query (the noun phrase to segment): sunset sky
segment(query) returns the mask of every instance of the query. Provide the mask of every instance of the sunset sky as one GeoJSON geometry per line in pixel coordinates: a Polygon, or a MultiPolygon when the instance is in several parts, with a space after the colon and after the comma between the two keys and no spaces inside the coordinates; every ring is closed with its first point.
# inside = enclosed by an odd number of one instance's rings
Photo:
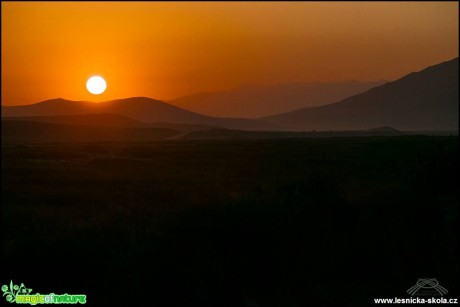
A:
{"type": "Polygon", "coordinates": [[[408,2],[325,3],[305,2],[225,3],[133,2],[91,3],[87,2],[37,3],[2,2],[2,105],[28,104],[59,97],[74,100],[100,101],[135,96],[145,96],[164,100],[198,92],[225,90],[244,84],[268,84],[284,82],[294,82],[396,79],[406,74],[458,56],[458,2],[408,2]],[[108,84],[106,92],[98,96],[91,95],[85,88],[86,79],[95,74],[103,76],[108,84]]]}

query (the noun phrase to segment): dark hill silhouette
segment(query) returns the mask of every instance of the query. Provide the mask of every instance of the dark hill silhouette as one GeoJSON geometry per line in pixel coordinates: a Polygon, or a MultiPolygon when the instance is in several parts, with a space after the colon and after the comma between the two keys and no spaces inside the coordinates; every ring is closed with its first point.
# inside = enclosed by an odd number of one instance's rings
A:
{"type": "Polygon", "coordinates": [[[376,128],[370,129],[367,131],[378,132],[394,132],[396,133],[400,131],[396,129],[391,127],[378,127],[376,128]]]}
{"type": "Polygon", "coordinates": [[[318,82],[310,83],[288,83],[265,86],[246,85],[228,91],[216,92],[200,93],[182,97],[168,101],[169,104],[195,112],[217,117],[234,117],[253,118],[271,115],[307,107],[323,105],[335,102],[339,100],[365,91],[371,88],[385,83],[386,81],[365,82],[353,81],[347,81],[345,82],[338,82],[322,83],[318,82]]]}
{"type": "Polygon", "coordinates": [[[183,133],[177,130],[162,128],[143,128],[121,127],[88,126],[50,123],[35,121],[13,120],[2,120],[2,144],[16,144],[39,143],[61,143],[84,142],[145,142],[174,137],[183,133]]]}
{"type": "Polygon", "coordinates": [[[216,118],[188,111],[151,98],[141,97],[125,98],[98,103],[82,101],[72,101],[61,99],[54,99],[41,102],[33,105],[11,106],[2,106],[2,117],[54,116],[62,116],[106,113],[117,114],[129,117],[133,119],[145,122],[160,122],[190,124],[207,125],[234,129],[257,130],[275,130],[280,129],[277,125],[268,123],[258,120],[235,118],[216,118]]]}
{"type": "Polygon", "coordinates": [[[117,114],[105,114],[94,114],[74,115],[52,116],[37,116],[15,117],[8,117],[4,119],[9,120],[20,121],[33,122],[39,122],[59,124],[64,124],[84,126],[116,127],[149,127],[149,124],[124,116],[117,114]]]}
{"type": "Polygon", "coordinates": [[[389,126],[399,130],[458,130],[459,92],[459,77],[458,58],[427,68],[419,72],[409,74],[398,80],[376,87],[365,92],[325,106],[306,108],[290,112],[262,118],[265,120],[297,130],[359,130],[382,126],[389,126]]]}
{"type": "Polygon", "coordinates": [[[372,130],[350,131],[317,131],[319,132],[305,131],[249,131],[225,129],[209,129],[211,130],[193,131],[181,137],[184,139],[203,140],[239,140],[250,139],[254,140],[265,139],[282,139],[309,138],[354,137],[387,136],[393,136],[410,135],[413,133],[402,132],[395,130],[372,130]]]}
{"type": "Polygon", "coordinates": [[[22,116],[52,116],[75,115],[102,113],[110,113],[124,115],[142,121],[148,122],[161,121],[184,122],[207,120],[207,116],[191,112],[174,107],[160,101],[144,97],[134,97],[130,98],[114,100],[99,103],[95,103],[83,101],[72,101],[59,98],[45,101],[30,105],[18,106],[2,106],[2,117],[22,116]]]}
{"type": "Polygon", "coordinates": [[[148,123],[149,128],[150,127],[161,128],[165,128],[177,130],[185,132],[198,131],[208,130],[213,129],[217,129],[221,127],[208,125],[192,124],[171,123],[155,122],[153,123],[148,123]]]}
{"type": "Polygon", "coordinates": [[[118,114],[110,114],[99,113],[95,114],[74,115],[54,116],[39,116],[17,117],[4,117],[3,121],[39,122],[70,125],[87,126],[110,127],[159,128],[166,128],[185,132],[205,130],[220,128],[216,126],[194,124],[164,123],[160,122],[148,123],[140,121],[118,114]]]}

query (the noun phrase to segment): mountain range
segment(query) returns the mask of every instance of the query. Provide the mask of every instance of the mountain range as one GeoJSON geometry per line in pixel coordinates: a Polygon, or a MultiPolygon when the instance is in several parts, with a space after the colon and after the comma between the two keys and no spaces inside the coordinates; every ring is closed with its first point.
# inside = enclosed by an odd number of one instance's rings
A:
{"type": "MultiPolygon", "coordinates": [[[[47,131],[53,128],[49,125],[56,125],[56,129],[66,130],[65,126],[72,126],[71,132],[80,127],[104,128],[130,129],[130,133],[141,139],[149,139],[144,133],[134,129],[169,129],[165,135],[180,135],[188,132],[215,129],[226,129],[272,131],[348,131],[365,130],[381,127],[391,127],[400,131],[458,131],[459,94],[458,89],[459,79],[458,58],[450,60],[407,75],[398,80],[380,85],[363,92],[326,105],[305,108],[255,119],[224,117],[215,117],[194,112],[153,99],[144,97],[136,97],[114,100],[98,103],[60,99],[53,99],[30,105],[12,106],[2,106],[2,128],[26,132],[20,126],[47,131]]],[[[253,89],[239,89],[240,92],[258,92],[253,89]]],[[[284,84],[285,97],[290,96],[289,91],[284,84]]],[[[292,95],[297,96],[296,89],[292,95]]],[[[264,100],[257,102],[263,105],[264,100]]]]}

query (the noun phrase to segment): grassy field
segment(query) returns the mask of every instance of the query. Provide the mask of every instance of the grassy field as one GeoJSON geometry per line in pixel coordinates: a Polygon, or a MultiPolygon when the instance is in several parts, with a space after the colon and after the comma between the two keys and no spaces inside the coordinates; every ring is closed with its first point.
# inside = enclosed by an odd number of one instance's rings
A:
{"type": "Polygon", "coordinates": [[[186,140],[133,143],[63,144],[2,146],[2,199],[1,233],[2,277],[25,285],[41,293],[88,294],[88,304],[124,304],[166,306],[301,306],[307,304],[372,304],[374,297],[408,297],[406,290],[415,284],[417,278],[434,277],[449,291],[449,296],[458,296],[459,280],[459,148],[458,137],[440,136],[397,136],[381,137],[228,141],[222,140],[198,141],[186,140]]]}

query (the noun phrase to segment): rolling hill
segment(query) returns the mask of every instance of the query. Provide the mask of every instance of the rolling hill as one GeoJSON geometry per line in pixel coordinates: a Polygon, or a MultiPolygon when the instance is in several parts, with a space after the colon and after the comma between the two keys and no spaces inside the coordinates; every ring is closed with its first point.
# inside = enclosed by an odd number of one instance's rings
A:
{"type": "Polygon", "coordinates": [[[182,97],[167,102],[170,104],[188,110],[199,113],[217,117],[232,117],[253,118],[271,115],[307,107],[323,105],[335,102],[342,99],[365,91],[373,87],[383,84],[385,81],[366,82],[350,81],[340,82],[322,83],[318,82],[312,83],[286,83],[267,86],[259,86],[251,85],[238,87],[232,90],[219,92],[199,93],[182,97]]]}
{"type": "Polygon", "coordinates": [[[69,116],[93,114],[118,114],[132,119],[149,123],[157,122],[166,123],[178,123],[183,124],[206,125],[233,129],[254,130],[275,130],[280,129],[277,124],[272,124],[257,120],[238,118],[216,118],[188,111],[151,98],[141,97],[133,97],[131,98],[121,99],[97,103],[82,101],[73,101],[62,99],[53,99],[30,105],[12,106],[2,106],[2,117],[21,117],[40,116],[44,117],[57,116],[69,116]]]}
{"type": "Polygon", "coordinates": [[[458,58],[451,60],[427,68],[421,71],[409,74],[395,81],[371,89],[365,92],[325,106],[313,107],[261,118],[266,121],[287,127],[293,130],[361,130],[381,126],[388,126],[401,130],[411,131],[418,130],[458,130],[459,120],[458,116],[459,106],[459,66],[458,58]]]}
{"type": "Polygon", "coordinates": [[[214,129],[218,128],[217,126],[193,124],[170,123],[156,122],[149,123],[140,121],[118,114],[110,114],[99,113],[95,114],[72,115],[56,116],[39,116],[17,117],[4,117],[2,121],[38,122],[81,126],[114,127],[146,128],[163,128],[176,130],[184,132],[196,131],[214,129]]]}

